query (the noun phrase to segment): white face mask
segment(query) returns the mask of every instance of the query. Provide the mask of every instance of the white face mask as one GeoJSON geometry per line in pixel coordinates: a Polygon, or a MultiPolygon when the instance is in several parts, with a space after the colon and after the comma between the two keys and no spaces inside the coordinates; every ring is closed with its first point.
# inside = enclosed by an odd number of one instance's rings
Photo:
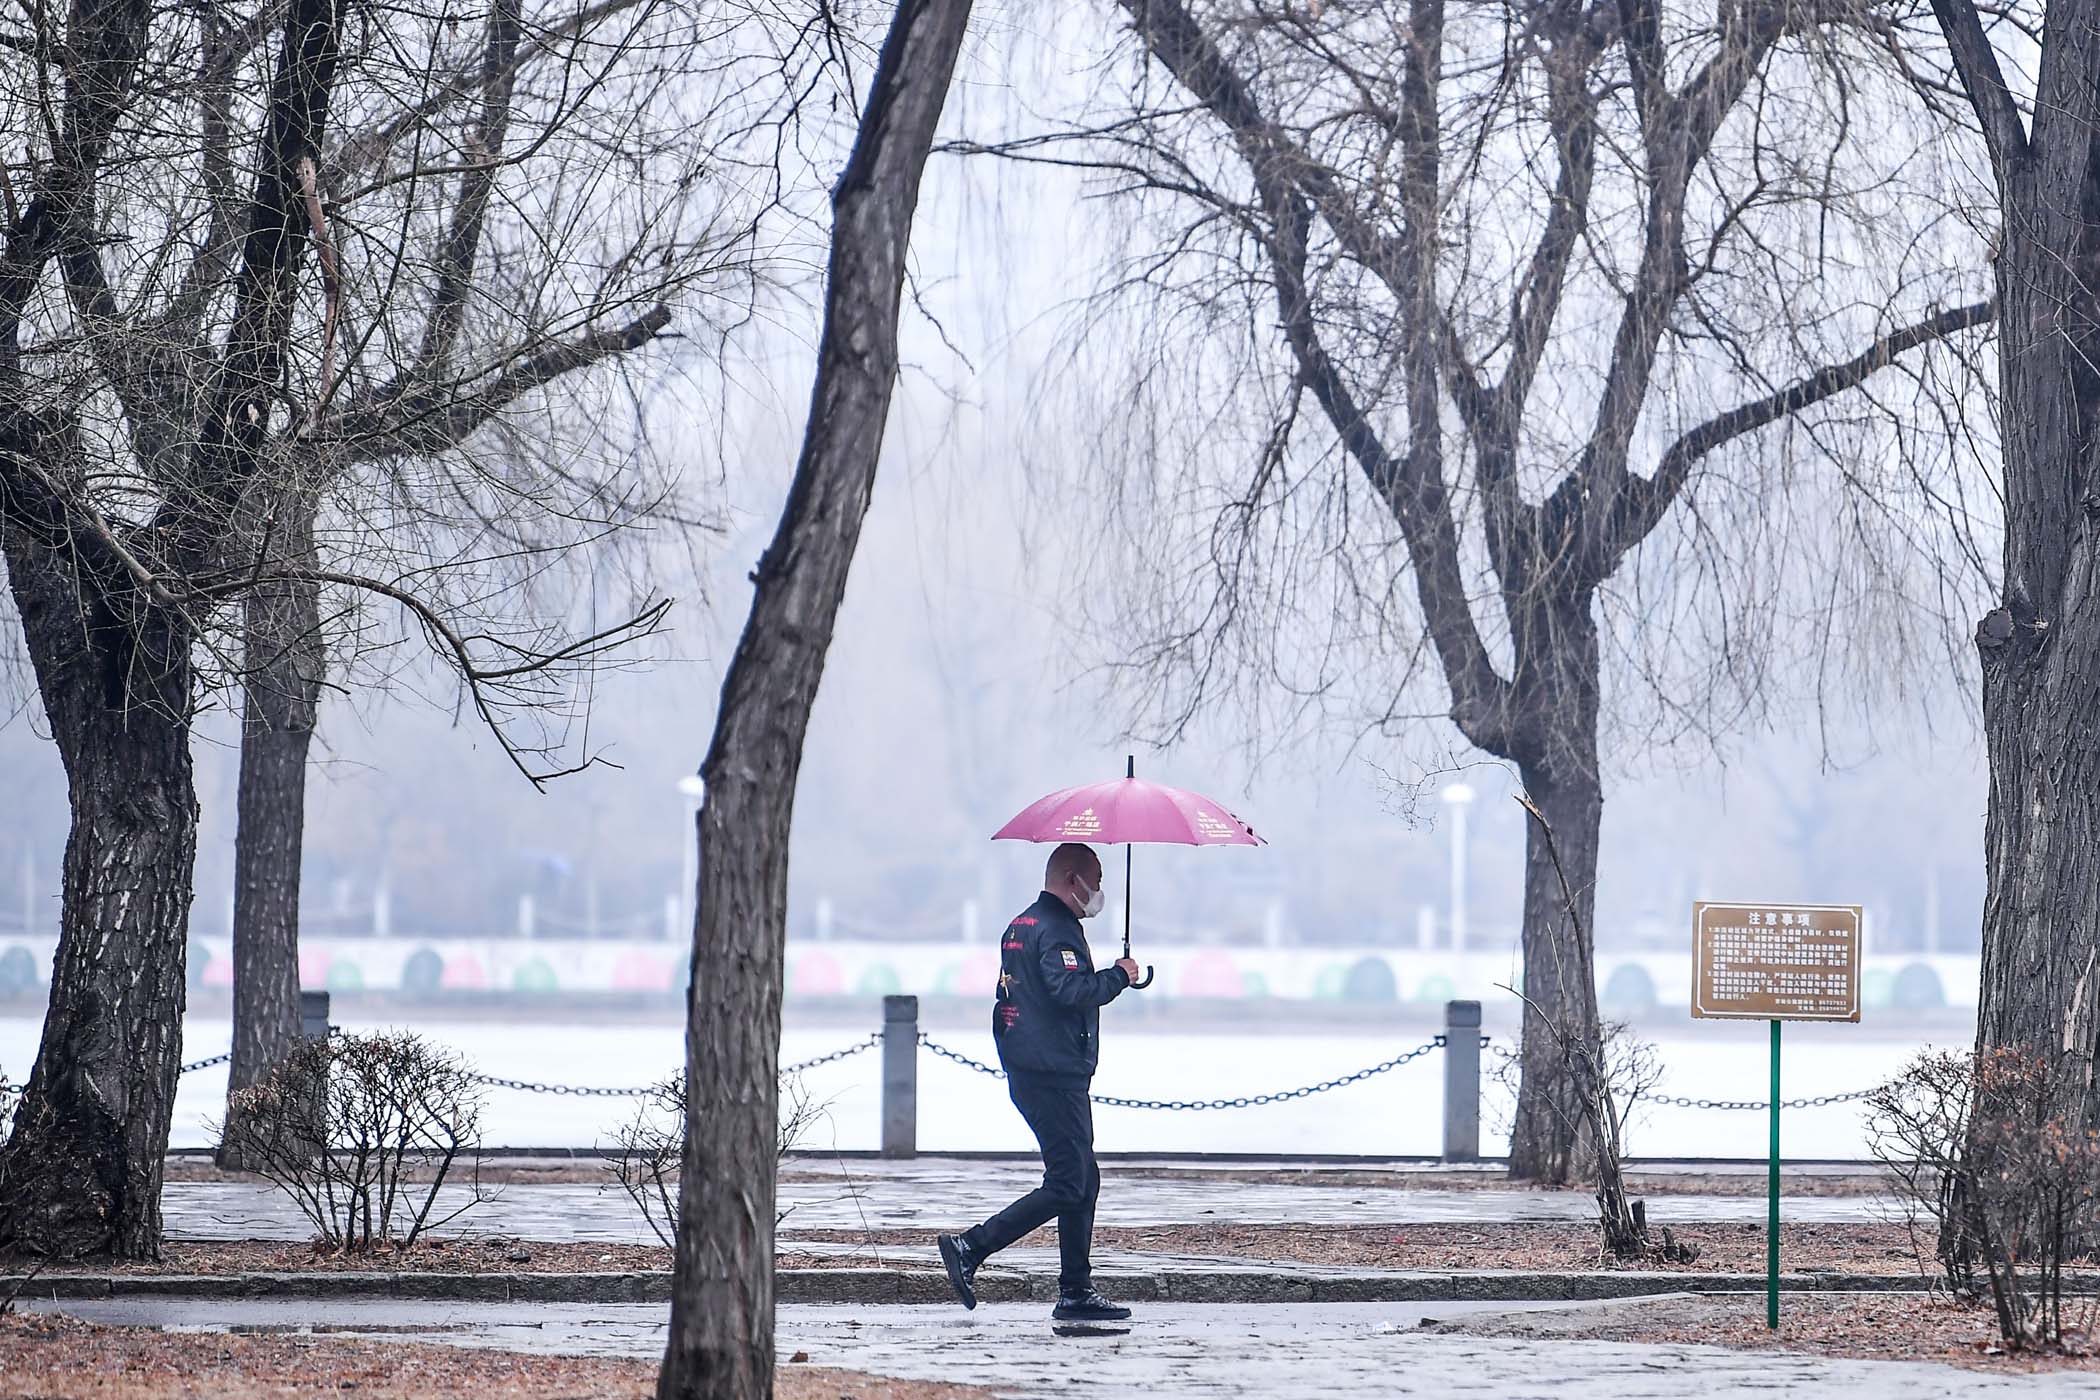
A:
{"type": "Polygon", "coordinates": [[[1083,919],[1098,916],[1105,908],[1105,890],[1097,885],[1088,894],[1079,911],[1079,917],[1083,919]]]}

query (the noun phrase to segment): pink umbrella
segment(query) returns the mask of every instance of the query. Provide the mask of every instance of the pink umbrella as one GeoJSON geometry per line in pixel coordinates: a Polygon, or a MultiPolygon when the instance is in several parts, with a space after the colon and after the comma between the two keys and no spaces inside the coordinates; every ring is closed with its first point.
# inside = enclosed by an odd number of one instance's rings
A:
{"type": "MultiPolygon", "coordinates": [[[[1132,845],[1139,842],[1199,846],[1267,844],[1244,821],[1213,799],[1191,792],[1135,779],[1134,756],[1127,760],[1126,779],[1067,788],[1036,800],[1003,826],[991,839],[1023,840],[1041,843],[1071,841],[1126,845],[1124,957],[1130,957],[1132,845]]],[[[1143,978],[1131,984],[1137,989],[1150,985],[1153,969],[1147,965],[1143,978]]]]}

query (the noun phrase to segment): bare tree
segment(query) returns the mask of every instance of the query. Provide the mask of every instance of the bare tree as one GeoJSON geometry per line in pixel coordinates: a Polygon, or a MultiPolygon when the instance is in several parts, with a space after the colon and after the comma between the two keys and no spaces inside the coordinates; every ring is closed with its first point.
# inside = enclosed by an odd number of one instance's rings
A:
{"type": "MultiPolygon", "coordinates": [[[[1889,495],[1918,495],[1930,449],[1910,407],[1937,343],[1987,323],[1992,306],[1923,252],[1966,232],[1905,202],[1932,174],[1884,117],[1904,100],[1896,34],[1862,5],[1771,0],[1676,8],[1640,0],[1508,4],[1485,0],[1121,0],[1145,62],[1111,64],[1081,117],[977,150],[1080,168],[1122,201],[1135,240],[1085,314],[1086,357],[1120,360],[1104,499],[1130,529],[1143,583],[1124,669],[1138,711],[1170,739],[1249,672],[1300,708],[1367,691],[1374,725],[1391,734],[1442,709],[1468,744],[1512,765],[1558,839],[1574,899],[1565,903],[1539,831],[1529,831],[1523,902],[1523,1062],[1511,1172],[1555,1180],[1588,1155],[1571,1137],[1581,1097],[1551,1026],[1566,1028],[1598,1060],[1595,986],[1571,976],[1594,913],[1609,669],[1623,669],[1647,700],[1617,709],[1639,744],[1752,718],[1787,682],[1765,659],[1792,641],[1777,591],[1826,549],[1843,594],[1814,636],[1818,661],[1843,667],[1846,635],[1917,600],[1855,539],[1886,524],[1871,504],[1779,541],[1758,512],[1813,514],[1844,498],[1839,484],[1891,461],[1889,495]],[[1191,520],[1189,549],[1166,547],[1161,512],[1191,520]],[[1884,403],[1868,382],[1897,366],[1907,375],[1884,403]],[[1797,463],[1834,464],[1820,490],[1797,463]]],[[[1928,558],[1940,542],[1929,510],[1885,526],[1928,558]]]]}
{"type": "Polygon", "coordinates": [[[901,0],[872,75],[852,150],[835,187],[823,330],[802,450],[773,541],[756,565],[752,605],[727,674],[703,772],[707,793],[697,822],[700,854],[686,1056],[687,1108],[672,1313],[658,1393],[664,1400],[751,1400],[772,1394],[778,1062],[789,835],[801,752],[839,607],[871,494],[898,363],[898,316],[921,179],[970,13],[969,0],[901,0]]]}
{"type": "Polygon", "coordinates": [[[602,430],[625,423],[616,384],[579,398],[578,374],[655,344],[681,315],[688,332],[742,316],[756,274],[750,206],[780,197],[784,110],[810,94],[779,75],[828,68],[829,22],[754,2],[704,14],[666,0],[582,0],[540,12],[503,0],[477,25],[442,5],[370,7],[353,0],[261,0],[244,7],[78,2],[24,13],[31,31],[0,47],[7,129],[30,134],[28,163],[0,170],[8,232],[0,249],[0,549],[42,701],[68,773],[72,817],[59,944],[43,1041],[0,1166],[0,1244],[64,1255],[158,1253],[160,1179],[179,1050],[196,813],[189,745],[192,716],[220,688],[246,685],[257,752],[243,795],[254,992],[240,1066],[252,1075],[283,1042],[294,975],[298,776],[328,637],[389,656],[400,628],[422,636],[459,681],[461,702],[536,781],[563,767],[566,678],[661,621],[661,602],[546,605],[568,551],[660,503],[659,480],[633,446],[607,452],[602,430]],[[714,42],[749,19],[766,42],[714,42]],[[700,281],[738,295],[695,306],[700,281]]]}
{"type": "MultiPolygon", "coordinates": [[[[2100,1045],[2100,762],[2100,597],[2093,588],[2094,524],[2100,517],[2100,143],[2100,5],[2088,1],[2002,8],[1959,0],[1933,0],[1953,75],[1973,108],[1995,183],[1996,229],[1991,266],[2003,309],[1997,382],[2004,479],[2003,593],[1975,629],[1990,780],[1985,842],[1987,871],[1978,1051],[2015,1050],[2046,1057],[2077,1084],[2083,1125],[2100,1128],[2100,1045]]],[[[1974,1109],[1976,1122],[2005,1118],[2021,1107],[1983,1097],[1974,1109]]],[[[1920,82],[1928,101],[1942,89],[1920,82]]]]}
{"type": "MultiPolygon", "coordinates": [[[[672,331],[672,305],[682,306],[685,367],[712,354],[778,269],[768,225],[782,202],[773,146],[803,95],[829,78],[828,31],[814,10],[737,5],[705,14],[669,0],[601,0],[589,5],[495,0],[477,33],[432,10],[409,45],[424,58],[368,126],[338,144],[327,170],[328,222],[345,231],[346,259],[327,244],[318,376],[335,403],[304,426],[290,451],[308,462],[279,498],[280,557],[313,566],[325,553],[451,559],[447,573],[480,591],[472,609],[509,635],[530,629],[535,607],[574,611],[558,587],[522,601],[514,585],[549,574],[565,582],[623,555],[635,523],[686,523],[690,507],[636,450],[644,422],[613,410],[611,386],[639,405],[668,358],[636,359],[672,331]],[[399,503],[382,533],[325,527],[377,496],[399,503]],[[336,353],[333,328],[345,318],[363,329],[359,345],[336,353]],[[586,199],[590,218],[563,217],[562,207],[586,199]],[[382,230],[394,243],[382,257],[373,243],[382,230]]],[[[346,606],[324,611],[324,584],[304,575],[250,591],[243,622],[243,713],[233,927],[233,1050],[228,1103],[290,1049],[297,1030],[297,936],[307,755],[328,670],[326,638],[352,653],[367,638],[346,606]]],[[[513,751],[541,782],[540,753],[513,751]]],[[[308,209],[324,236],[320,203],[308,209]]]]}

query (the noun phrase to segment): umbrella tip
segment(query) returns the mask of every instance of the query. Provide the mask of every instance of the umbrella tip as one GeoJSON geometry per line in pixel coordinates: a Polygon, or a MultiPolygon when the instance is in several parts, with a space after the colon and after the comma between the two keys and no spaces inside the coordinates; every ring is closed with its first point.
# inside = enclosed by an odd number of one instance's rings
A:
{"type": "Polygon", "coordinates": [[[1134,762],[1135,764],[1134,755],[1127,755],[1126,760],[1126,778],[1134,779],[1135,773],[1134,762]]]}

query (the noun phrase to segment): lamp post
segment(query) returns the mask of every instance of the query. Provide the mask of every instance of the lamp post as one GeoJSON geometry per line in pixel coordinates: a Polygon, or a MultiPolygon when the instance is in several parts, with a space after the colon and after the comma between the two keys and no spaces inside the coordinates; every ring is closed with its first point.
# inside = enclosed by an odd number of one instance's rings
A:
{"type": "Polygon", "coordinates": [[[1454,952],[1463,951],[1466,946],[1468,927],[1467,888],[1467,857],[1468,811],[1475,797],[1474,790],[1467,784],[1455,783],[1442,789],[1441,798],[1451,810],[1451,824],[1449,913],[1451,948],[1454,952]]]}
{"type": "Polygon", "coordinates": [[[689,774],[679,780],[677,788],[685,800],[685,823],[682,841],[683,861],[683,880],[678,898],[685,935],[691,937],[696,917],[698,865],[698,843],[697,818],[704,801],[706,788],[703,778],[696,774],[689,774]]]}

